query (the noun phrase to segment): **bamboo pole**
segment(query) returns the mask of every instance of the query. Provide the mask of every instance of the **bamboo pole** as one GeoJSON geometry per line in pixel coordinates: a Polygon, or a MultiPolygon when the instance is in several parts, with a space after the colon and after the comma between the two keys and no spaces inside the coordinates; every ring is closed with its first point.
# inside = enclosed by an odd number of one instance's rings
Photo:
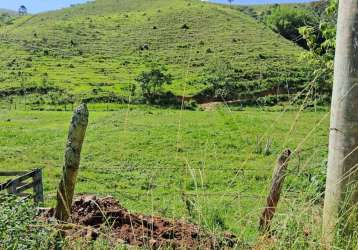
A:
{"type": "Polygon", "coordinates": [[[73,197],[75,185],[80,163],[80,156],[83,143],[88,122],[88,118],[89,114],[86,104],[81,104],[75,111],[73,115],[68,134],[68,138],[65,151],[65,161],[63,169],[63,175],[59,184],[57,195],[57,204],[55,214],[56,218],[61,221],[68,221],[71,214],[71,208],[73,197]]]}
{"type": "Polygon", "coordinates": [[[353,184],[357,184],[358,180],[357,170],[358,154],[358,91],[358,0],[345,0],[339,2],[337,33],[333,92],[332,97],[331,116],[328,164],[323,219],[323,238],[327,248],[331,247],[333,242],[338,220],[340,216],[340,212],[345,213],[345,211],[340,211],[343,207],[344,201],[348,201],[347,211],[356,206],[358,201],[357,188],[353,188],[353,194],[348,194],[353,184]]]}
{"type": "Polygon", "coordinates": [[[291,150],[286,148],[280,156],[277,161],[277,165],[274,172],[271,187],[270,192],[267,198],[267,202],[266,206],[263,211],[260,220],[260,224],[259,226],[260,230],[266,232],[270,230],[271,222],[276,210],[277,205],[279,201],[281,192],[286,175],[286,171],[288,166],[288,162],[290,158],[291,154],[291,150]]]}

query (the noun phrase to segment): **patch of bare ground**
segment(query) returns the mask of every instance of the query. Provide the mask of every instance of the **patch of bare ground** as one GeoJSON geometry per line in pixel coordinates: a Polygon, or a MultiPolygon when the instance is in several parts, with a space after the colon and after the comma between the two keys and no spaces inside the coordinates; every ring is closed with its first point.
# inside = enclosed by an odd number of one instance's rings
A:
{"type": "Polygon", "coordinates": [[[207,102],[200,104],[201,108],[205,111],[212,111],[223,105],[235,104],[239,104],[243,102],[248,100],[232,100],[230,101],[219,101],[207,102]]]}
{"type": "Polygon", "coordinates": [[[223,105],[223,102],[210,102],[206,103],[200,104],[201,108],[205,111],[212,111],[218,108],[219,106],[223,105]]]}
{"type": "MultiPolygon", "coordinates": [[[[188,223],[182,220],[172,220],[166,219],[156,216],[150,216],[131,213],[120,205],[116,200],[111,197],[101,198],[94,196],[82,196],[74,201],[72,208],[72,223],[62,224],[57,226],[64,237],[72,239],[81,238],[89,240],[95,240],[102,234],[114,244],[120,243],[153,249],[165,248],[178,249],[229,249],[235,247],[237,240],[233,234],[227,233],[219,239],[201,229],[197,225],[188,223]]],[[[44,214],[44,218],[48,220],[53,216],[53,208],[44,214]]]]}

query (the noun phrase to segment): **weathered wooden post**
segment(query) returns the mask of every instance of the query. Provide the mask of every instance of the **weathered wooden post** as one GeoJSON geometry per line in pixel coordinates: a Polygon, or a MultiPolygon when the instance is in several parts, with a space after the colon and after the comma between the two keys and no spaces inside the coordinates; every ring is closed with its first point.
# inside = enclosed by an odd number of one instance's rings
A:
{"type": "Polygon", "coordinates": [[[39,203],[43,203],[44,201],[43,187],[42,176],[42,169],[37,169],[32,179],[33,179],[34,187],[33,185],[34,198],[34,202],[38,204],[39,203]]]}
{"type": "MultiPolygon", "coordinates": [[[[358,182],[357,166],[358,162],[358,88],[358,0],[343,0],[339,2],[336,48],[334,78],[331,111],[328,164],[323,219],[323,237],[327,248],[330,248],[333,242],[338,220],[340,216],[340,211],[343,207],[345,200],[348,203],[347,210],[341,212],[345,213],[358,205],[358,191],[357,186],[351,190],[358,182]]],[[[355,218],[358,215],[356,210],[355,218]]]]}
{"type": "Polygon", "coordinates": [[[277,161],[277,165],[275,171],[273,175],[272,183],[269,195],[267,198],[267,203],[264,209],[260,219],[260,227],[259,225],[260,230],[266,232],[270,230],[271,221],[275,213],[277,205],[279,201],[282,188],[284,180],[286,176],[286,172],[291,154],[291,149],[286,149],[280,156],[277,161]]]}
{"type": "Polygon", "coordinates": [[[71,208],[76,180],[79,168],[80,160],[80,156],[83,143],[88,122],[88,118],[89,114],[86,104],[81,104],[75,111],[73,115],[69,130],[68,136],[68,140],[66,145],[65,154],[65,162],[63,168],[63,175],[58,188],[57,195],[57,204],[55,214],[56,218],[61,221],[67,221],[71,214],[71,208]]]}

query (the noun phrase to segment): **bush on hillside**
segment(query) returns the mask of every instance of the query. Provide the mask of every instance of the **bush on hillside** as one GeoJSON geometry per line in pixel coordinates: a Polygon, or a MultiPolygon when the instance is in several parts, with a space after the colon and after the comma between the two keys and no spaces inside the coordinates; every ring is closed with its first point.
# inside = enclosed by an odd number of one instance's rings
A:
{"type": "Polygon", "coordinates": [[[187,24],[183,24],[181,27],[183,29],[187,29],[185,30],[189,29],[189,26],[187,24]]]}
{"type": "Polygon", "coordinates": [[[113,92],[102,92],[98,94],[97,94],[89,93],[84,96],[81,98],[83,102],[88,103],[118,103],[123,104],[128,103],[128,97],[118,95],[113,92]]]}
{"type": "Polygon", "coordinates": [[[172,76],[165,71],[167,71],[165,67],[152,66],[152,68],[148,71],[141,72],[140,75],[136,77],[136,81],[140,86],[142,93],[143,97],[147,99],[150,102],[154,102],[157,96],[159,96],[162,91],[164,85],[168,85],[172,83],[172,76]]]}
{"type": "Polygon", "coordinates": [[[199,94],[198,98],[205,98],[205,96],[213,100],[230,100],[237,99],[242,92],[246,91],[246,89],[240,82],[240,71],[234,68],[228,63],[219,63],[208,69],[206,74],[206,78],[202,80],[203,84],[209,86],[199,94]]]}

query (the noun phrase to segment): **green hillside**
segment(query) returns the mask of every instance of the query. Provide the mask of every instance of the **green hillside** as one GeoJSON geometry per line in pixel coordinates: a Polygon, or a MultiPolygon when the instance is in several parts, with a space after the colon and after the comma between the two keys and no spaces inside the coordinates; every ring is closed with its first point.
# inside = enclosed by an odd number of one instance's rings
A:
{"type": "MultiPolygon", "coordinates": [[[[310,9],[311,7],[315,2],[311,2],[309,3],[291,3],[279,4],[280,7],[288,8],[301,9],[310,9]]],[[[253,9],[259,14],[270,9],[271,8],[275,6],[277,6],[277,4],[256,4],[258,5],[253,5],[247,6],[253,9]]]]}
{"type": "MultiPolygon", "coordinates": [[[[62,97],[72,94],[76,96],[128,96],[130,87],[138,74],[150,68],[153,63],[165,66],[174,79],[173,84],[166,88],[177,95],[194,95],[207,88],[206,80],[210,74],[216,75],[221,68],[221,64],[229,65],[235,73],[235,84],[240,85],[243,94],[255,92],[276,93],[278,87],[298,88],[307,82],[304,65],[297,59],[302,50],[241,11],[224,6],[192,0],[98,0],[92,2],[57,11],[37,15],[21,17],[15,20],[13,24],[0,27],[0,70],[0,96],[4,96],[35,93],[40,94],[52,92],[52,99],[70,99],[62,97]]],[[[35,102],[39,102],[39,98],[35,96],[35,102]]]]}
{"type": "Polygon", "coordinates": [[[0,8],[0,14],[4,14],[15,15],[17,14],[16,11],[6,9],[0,8]]]}

